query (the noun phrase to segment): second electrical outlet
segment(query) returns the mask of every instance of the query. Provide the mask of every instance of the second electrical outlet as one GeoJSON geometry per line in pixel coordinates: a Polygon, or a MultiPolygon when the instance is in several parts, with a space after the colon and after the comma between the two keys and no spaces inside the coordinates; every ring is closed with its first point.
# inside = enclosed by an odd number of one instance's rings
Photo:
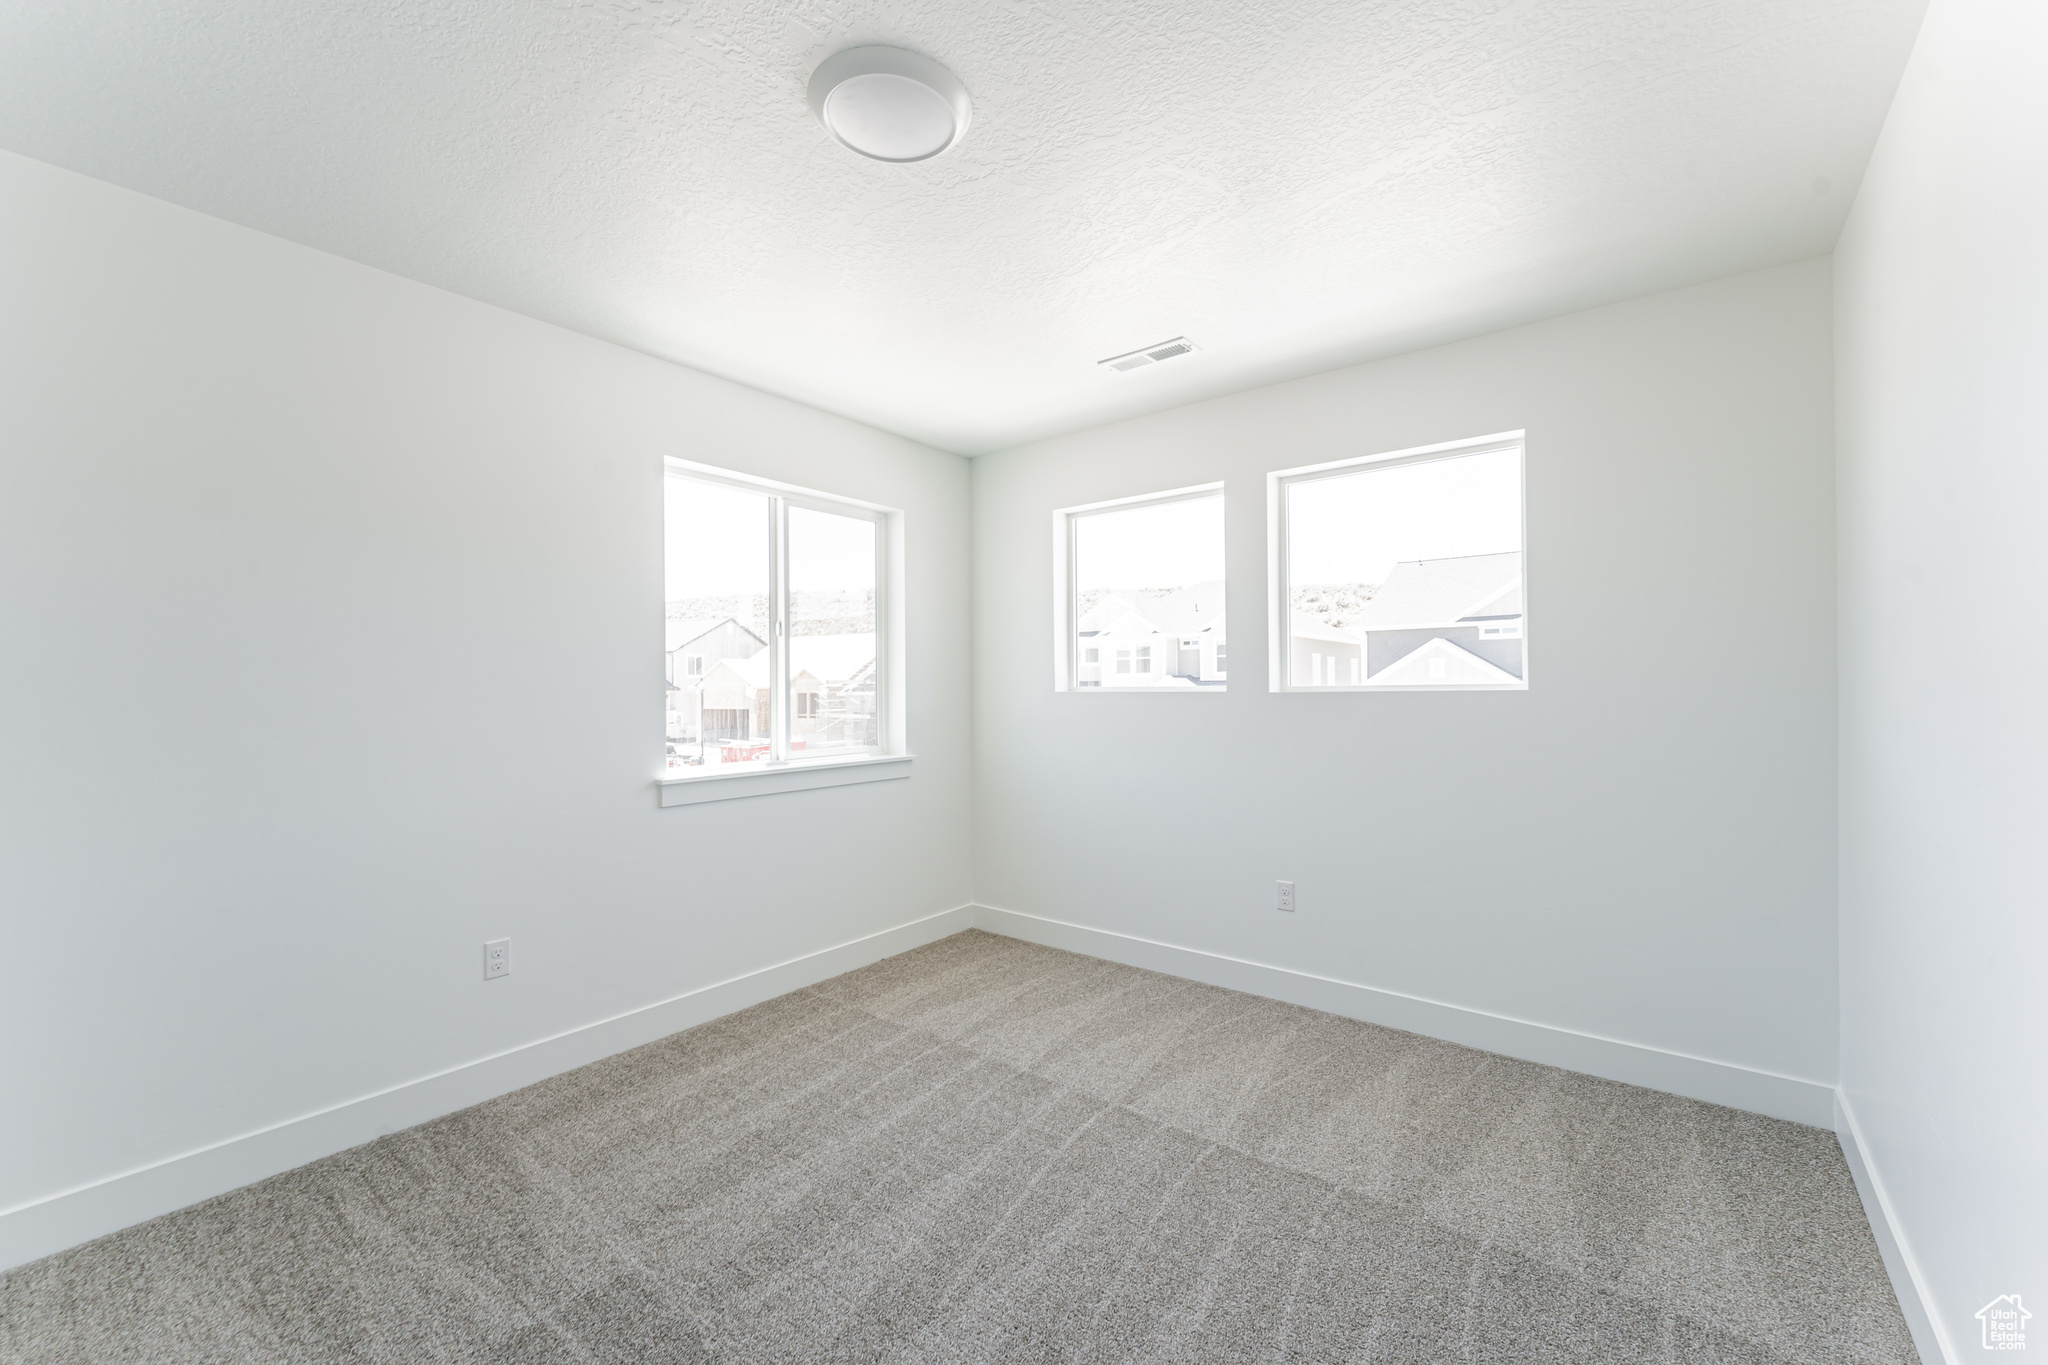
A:
{"type": "Polygon", "coordinates": [[[1293,912],[1295,908],[1295,890],[1293,881],[1277,881],[1277,910],[1284,912],[1293,912]]]}

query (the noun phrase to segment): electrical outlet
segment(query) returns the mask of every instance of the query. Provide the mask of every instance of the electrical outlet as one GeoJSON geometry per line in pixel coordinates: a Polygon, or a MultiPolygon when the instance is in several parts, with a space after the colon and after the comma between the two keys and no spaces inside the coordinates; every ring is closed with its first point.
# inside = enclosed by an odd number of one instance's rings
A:
{"type": "Polygon", "coordinates": [[[484,947],[484,976],[487,980],[509,975],[511,969],[510,956],[510,939],[506,938],[485,942],[484,947]]]}
{"type": "Polygon", "coordinates": [[[1277,881],[1277,910],[1292,913],[1295,909],[1295,889],[1293,881],[1277,881]]]}

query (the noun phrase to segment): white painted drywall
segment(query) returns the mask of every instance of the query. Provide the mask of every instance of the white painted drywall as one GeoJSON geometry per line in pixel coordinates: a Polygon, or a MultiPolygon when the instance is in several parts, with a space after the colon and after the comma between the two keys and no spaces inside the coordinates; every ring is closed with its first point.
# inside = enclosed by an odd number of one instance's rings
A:
{"type": "Polygon", "coordinates": [[[981,903],[1829,1085],[1835,1077],[1833,502],[1830,266],[1816,259],[1224,398],[974,461],[976,894],[981,903]],[[1532,688],[1492,694],[1271,694],[1265,673],[1266,471],[1526,427],[1532,688]],[[1232,675],[1228,695],[1053,693],[1049,657],[1052,509],[1216,480],[1226,482],[1232,675]],[[1297,913],[1272,909],[1278,878],[1297,883],[1297,913]]]}
{"type": "Polygon", "coordinates": [[[0,153],[0,881],[0,1207],[3,1211],[969,901],[967,462],[791,403],[14,156],[0,153]],[[662,457],[674,454],[879,502],[907,513],[909,738],[918,758],[911,780],[661,810],[653,783],[663,748],[662,457]],[[483,981],[482,941],[511,937],[514,975],[483,981]]]}
{"type": "Polygon", "coordinates": [[[2041,862],[2048,847],[2048,635],[2036,626],[2048,569],[2048,186],[2047,9],[2026,0],[1936,0],[1928,18],[1837,255],[1840,459],[1841,889],[1842,1086],[1903,1243],[1954,1354],[1972,1359],[1982,1352],[1975,1312],[1998,1294],[2021,1293],[2035,1314],[2034,1349],[2048,1337],[2048,993],[2042,986],[2048,943],[2041,862]]]}

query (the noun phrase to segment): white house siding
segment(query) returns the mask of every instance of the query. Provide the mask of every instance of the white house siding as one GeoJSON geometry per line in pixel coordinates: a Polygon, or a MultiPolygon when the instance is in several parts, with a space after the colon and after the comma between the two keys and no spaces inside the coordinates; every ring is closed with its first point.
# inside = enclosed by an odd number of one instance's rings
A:
{"type": "Polygon", "coordinates": [[[1289,686],[1350,685],[1363,680],[1363,646],[1359,637],[1306,615],[1296,614],[1290,632],[1289,686]]]}
{"type": "Polygon", "coordinates": [[[766,649],[766,642],[732,618],[713,621],[669,622],[671,644],[668,650],[667,676],[671,684],[688,688],[694,678],[702,676],[720,661],[728,659],[746,660],[766,649]],[[692,658],[701,660],[701,668],[694,674],[688,668],[692,658]]]}
{"type": "Polygon", "coordinates": [[[1225,671],[1217,666],[1217,648],[1224,643],[1224,620],[1220,602],[1197,596],[1207,584],[1134,605],[1123,596],[1106,596],[1079,619],[1077,635],[1076,682],[1085,687],[1124,688],[1183,687],[1225,681],[1225,671]],[[1197,654],[1193,676],[1179,674],[1183,648],[1197,654]],[[1119,652],[1129,651],[1130,672],[1118,672],[1119,652]],[[1139,672],[1139,650],[1149,651],[1146,671],[1139,672]],[[1087,650],[1098,652],[1097,662],[1088,662],[1087,650]]]}

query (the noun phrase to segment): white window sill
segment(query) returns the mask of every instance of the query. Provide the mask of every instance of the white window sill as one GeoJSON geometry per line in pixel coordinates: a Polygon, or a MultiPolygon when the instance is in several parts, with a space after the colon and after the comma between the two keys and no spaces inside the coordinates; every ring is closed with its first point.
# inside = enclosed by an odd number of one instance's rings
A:
{"type": "Polygon", "coordinates": [[[773,766],[750,765],[740,771],[714,771],[657,778],[662,808],[828,787],[910,778],[912,755],[863,754],[854,757],[793,762],[773,766]]]}

